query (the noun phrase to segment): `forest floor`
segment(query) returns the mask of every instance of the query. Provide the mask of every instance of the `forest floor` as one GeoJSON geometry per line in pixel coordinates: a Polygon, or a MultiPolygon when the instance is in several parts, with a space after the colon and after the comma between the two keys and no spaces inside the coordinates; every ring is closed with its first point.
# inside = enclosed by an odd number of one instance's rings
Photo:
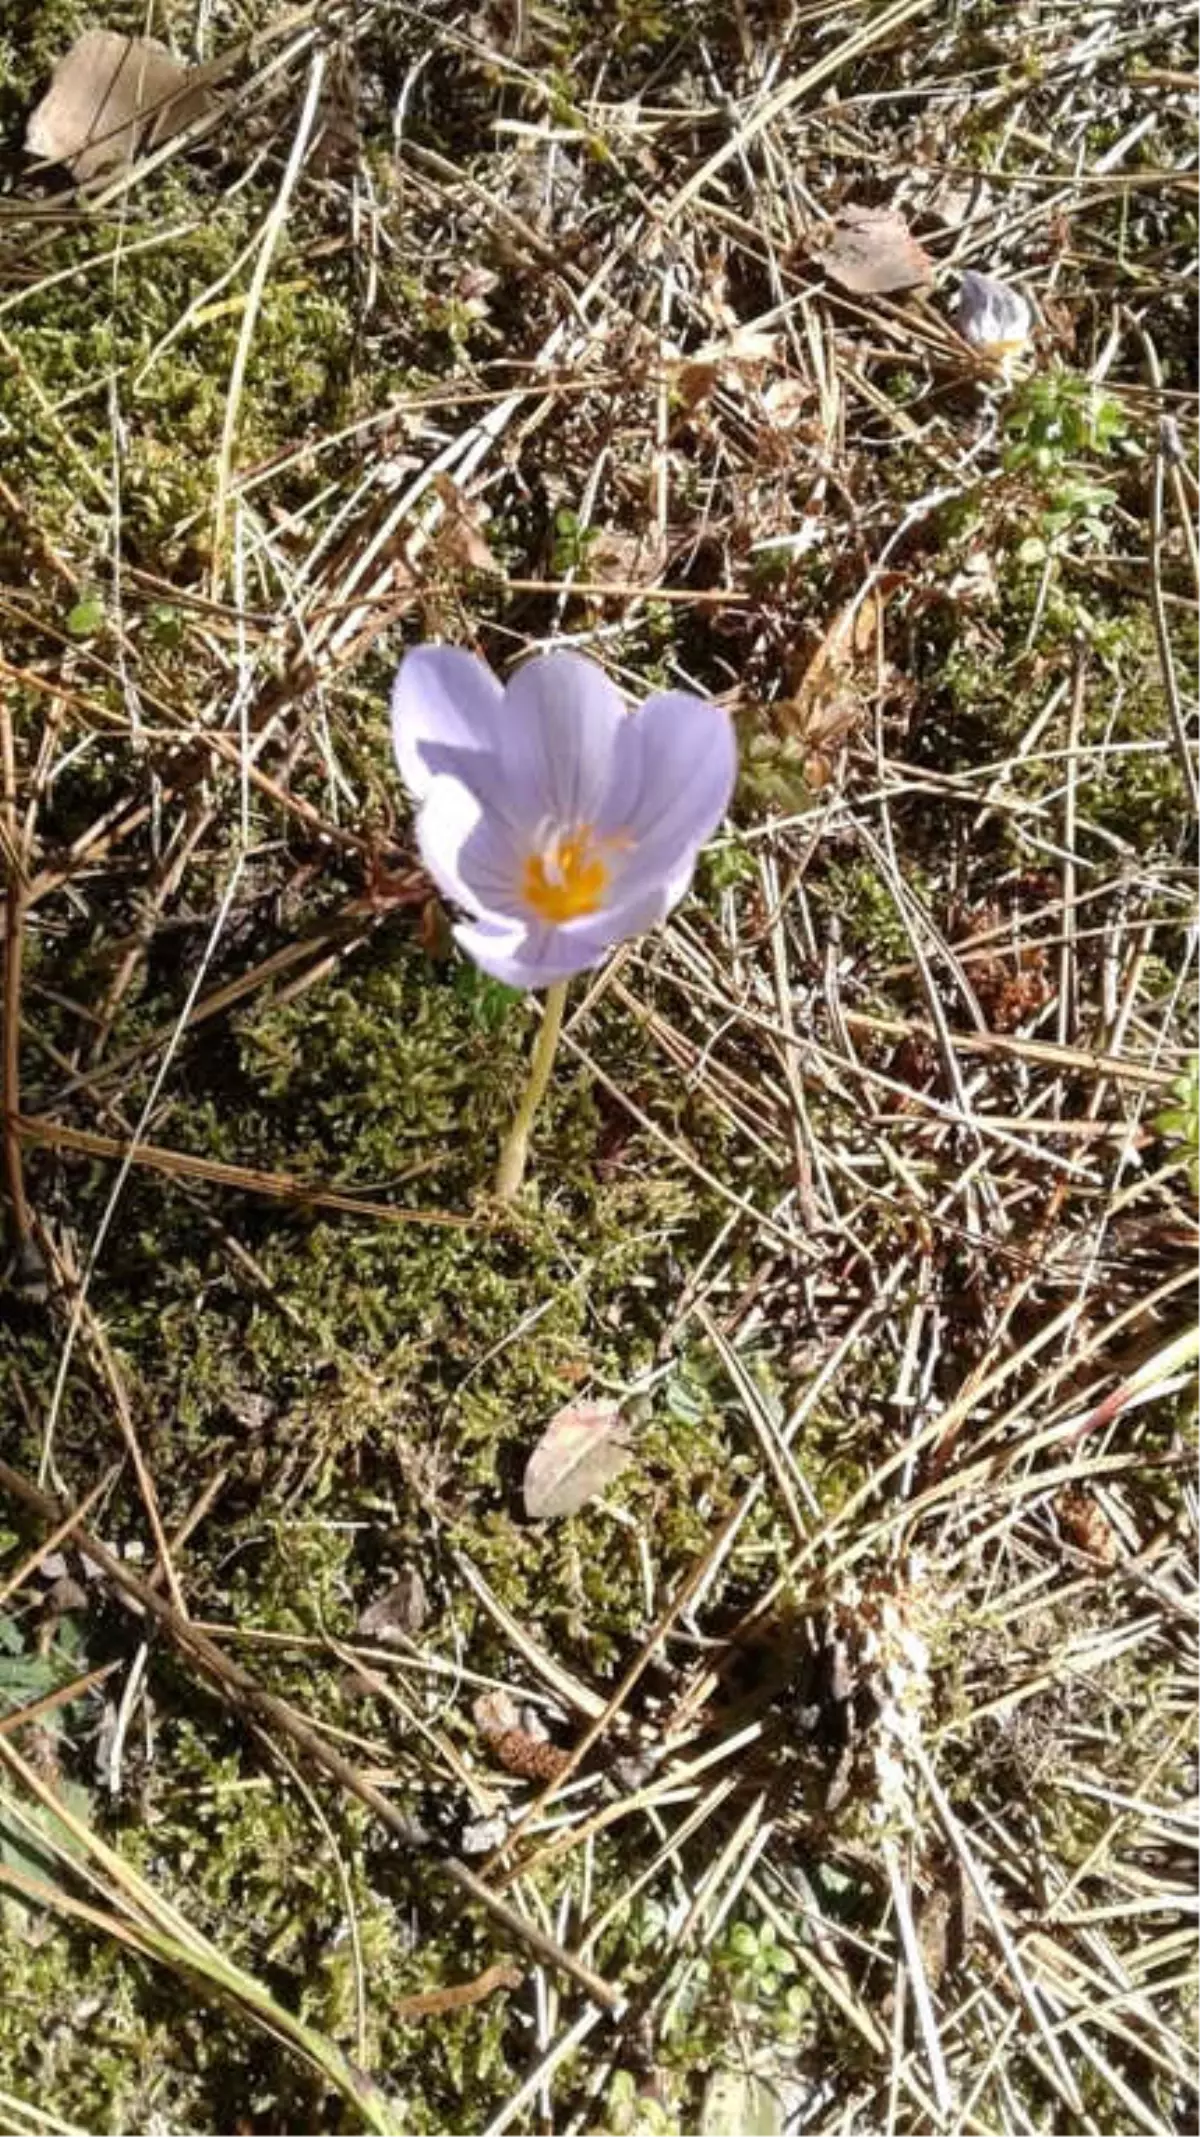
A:
{"type": "Polygon", "coordinates": [[[1166,2131],[1194,2127],[1196,1623],[1194,1443],[1195,1089],[1195,21],[1186,0],[358,0],[0,1],[0,704],[5,1228],[0,1311],[0,2119],[6,2131],[1166,2131]],[[538,1011],[462,963],[416,852],[389,739],[388,690],[403,649],[429,638],[472,646],[504,674],[528,648],[567,642],[601,661],[631,699],[669,685],[720,697],[741,737],[735,807],[672,921],[577,983],[522,1198],[502,1209],[490,1185],[538,1011]],[[188,104],[99,154],[95,53],[25,138],[57,64],[95,27],[159,39],[189,65],[188,104]],[[576,1513],[532,1519],[521,1478],[550,1419],[575,1401],[621,1403],[629,1459],[576,1513]],[[1029,346],[989,356],[955,327],[964,268],[1015,283],[1034,313],[1029,346]]]}

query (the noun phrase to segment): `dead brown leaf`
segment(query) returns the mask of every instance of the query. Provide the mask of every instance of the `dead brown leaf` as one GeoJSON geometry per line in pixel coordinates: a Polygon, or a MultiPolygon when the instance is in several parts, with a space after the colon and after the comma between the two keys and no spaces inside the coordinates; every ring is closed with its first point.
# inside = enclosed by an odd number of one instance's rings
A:
{"type": "Polygon", "coordinates": [[[1122,1554],[1118,1536],[1096,1499],[1083,1487],[1064,1487],[1057,1495],[1053,1503],[1064,1536],[1069,1543],[1096,1559],[1107,1568],[1116,1565],[1122,1554]]]}
{"type": "Polygon", "coordinates": [[[813,754],[805,764],[805,774],[812,786],[821,787],[829,781],[832,755],[857,724],[864,710],[865,694],[858,672],[874,651],[887,598],[904,575],[884,573],[865,596],[856,596],[839,611],[804,672],[795,694],[778,707],[786,731],[808,744],[813,754]]]}
{"type": "Polygon", "coordinates": [[[849,206],[840,214],[831,236],[811,246],[812,255],[836,284],[856,295],[883,294],[933,285],[933,261],[912,236],[902,216],[894,210],[849,206]]]}
{"type": "Polygon", "coordinates": [[[96,28],[83,33],[54,68],[47,93],[29,118],[25,146],[31,154],[66,166],[79,181],[129,165],[144,134],[153,147],[183,129],[212,105],[207,69],[193,68],[179,61],[159,41],[96,28]]]}
{"type": "Polygon", "coordinates": [[[711,343],[669,366],[670,377],[680,400],[688,409],[696,407],[719,387],[739,386],[757,375],[765,366],[780,361],[782,346],[782,337],[740,325],[727,340],[711,343]]]}
{"type": "Polygon", "coordinates": [[[610,1402],[569,1404],[555,1414],[529,1460],[523,1479],[524,1506],[528,1517],[539,1520],[573,1514],[617,1476],[629,1460],[627,1429],[618,1404],[610,1402]]]}
{"type": "Polygon", "coordinates": [[[434,478],[434,488],[446,515],[435,536],[437,552],[441,560],[469,571],[499,573],[502,569],[481,530],[479,513],[449,474],[440,471],[434,478]]]}
{"type": "Polygon", "coordinates": [[[364,1609],[357,1622],[357,1631],[360,1636],[387,1644],[403,1643],[404,1639],[421,1633],[428,1616],[428,1599],[424,1582],[416,1567],[406,1567],[384,1593],[364,1609]]]}

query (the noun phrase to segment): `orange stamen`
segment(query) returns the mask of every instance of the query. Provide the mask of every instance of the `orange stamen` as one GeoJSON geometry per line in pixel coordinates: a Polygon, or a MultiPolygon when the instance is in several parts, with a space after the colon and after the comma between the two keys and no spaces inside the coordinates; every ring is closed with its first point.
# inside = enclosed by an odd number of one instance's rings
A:
{"type": "Polygon", "coordinates": [[[567,833],[554,833],[543,847],[526,857],[522,872],[522,896],[540,920],[556,925],[594,913],[601,908],[611,875],[602,850],[611,841],[596,842],[590,824],[579,824],[567,833]]]}

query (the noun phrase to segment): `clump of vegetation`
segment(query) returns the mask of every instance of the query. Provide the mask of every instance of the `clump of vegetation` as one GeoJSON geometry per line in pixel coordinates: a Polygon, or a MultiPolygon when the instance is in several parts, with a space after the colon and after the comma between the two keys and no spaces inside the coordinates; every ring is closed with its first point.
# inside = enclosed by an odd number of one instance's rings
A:
{"type": "Polygon", "coordinates": [[[668,0],[458,10],[112,7],[105,23],[224,67],[211,127],[80,184],[20,150],[28,115],[90,14],[61,0],[20,22],[0,4],[0,430],[0,850],[4,945],[4,1309],[0,1322],[0,2102],[14,2130],[533,2129],[1180,2127],[1194,2105],[1184,1800],[1194,1735],[1191,1369],[1197,1130],[1190,861],[1196,778],[1186,690],[1197,585],[1191,521],[1189,11],[1136,0],[1101,48],[1063,0],[1026,19],[996,6],[700,10],[668,0]],[[737,722],[744,769],[732,816],[671,923],[576,982],[523,1193],[501,1207],[492,1180],[536,1024],[525,1001],[466,964],[418,854],[389,739],[388,691],[402,651],[422,639],[468,644],[504,675],[526,649],[566,639],[637,697],[665,688],[720,697],[737,722]],[[550,1419],[581,1401],[620,1404],[626,1465],[575,1513],[530,1517],[524,1466],[550,1419]],[[931,286],[851,292],[817,266],[818,216],[878,204],[903,213],[931,286]],[[957,262],[1019,282],[1038,315],[1032,350],[998,368],[951,328],[957,262]]]}

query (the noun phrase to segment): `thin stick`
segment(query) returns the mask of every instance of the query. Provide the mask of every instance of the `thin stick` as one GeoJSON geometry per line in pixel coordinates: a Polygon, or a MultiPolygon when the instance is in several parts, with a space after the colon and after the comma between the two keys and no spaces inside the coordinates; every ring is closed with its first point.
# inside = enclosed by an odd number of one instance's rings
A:
{"type": "Polygon", "coordinates": [[[0,773],[3,781],[2,814],[7,883],[4,946],[3,1010],[3,1045],[0,1073],[3,1095],[3,1157],[14,1241],[19,1254],[29,1250],[33,1222],[24,1183],[20,1144],[15,1123],[20,1109],[19,1053],[21,980],[26,884],[24,861],[18,837],[16,802],[16,761],[10,708],[7,703],[0,705],[0,773]]]}
{"type": "Polygon", "coordinates": [[[527,1082],[513,1122],[502,1149],[496,1177],[495,1192],[500,1201],[511,1201],[520,1189],[526,1166],[531,1126],[548,1084],[561,1030],[568,983],[560,980],[547,989],[541,1025],[534,1048],[527,1082]]]}
{"type": "Polygon", "coordinates": [[[73,1532],[112,1484],[120,1472],[120,1463],[114,1463],[101,1477],[78,1506],[66,1514],[45,1539],[19,1563],[12,1575],[0,1586],[0,1611],[4,1608],[50,1553],[56,1551],[63,1542],[73,1536],[73,1532]]]}
{"type": "Polygon", "coordinates": [[[212,537],[213,571],[210,592],[215,599],[221,592],[225,527],[244,380],[270,267],[285,225],[290,199],[304,162],[317,113],[328,54],[319,47],[313,52],[304,104],[277,196],[263,226],[261,243],[247,295],[227,393],[223,430],[217,460],[217,475],[212,537]]]}
{"type": "Polygon", "coordinates": [[[442,1229],[487,1230],[488,1218],[434,1209],[404,1208],[309,1185],[288,1175],[237,1166],[127,1137],[118,1138],[72,1127],[40,1116],[17,1115],[13,1123],[17,1139],[55,1149],[141,1165],[170,1176],[205,1181],[244,1192],[279,1199],[302,1208],[330,1210],[386,1224],[424,1224],[442,1229]]]}
{"type": "MultiPolygon", "coordinates": [[[[1149,597],[1163,686],[1170,719],[1171,740],[1193,814],[1200,810],[1200,785],[1175,670],[1170,632],[1163,594],[1162,569],[1164,530],[1164,497],[1167,472],[1167,437],[1160,417],[1158,441],[1151,484],[1149,536],[1150,552],[1149,597]]],[[[1161,392],[1161,372],[1155,346],[1144,330],[1138,329],[1155,392],[1161,392]]],[[[1185,524],[1190,525],[1190,515],[1184,514],[1185,524]]]]}

